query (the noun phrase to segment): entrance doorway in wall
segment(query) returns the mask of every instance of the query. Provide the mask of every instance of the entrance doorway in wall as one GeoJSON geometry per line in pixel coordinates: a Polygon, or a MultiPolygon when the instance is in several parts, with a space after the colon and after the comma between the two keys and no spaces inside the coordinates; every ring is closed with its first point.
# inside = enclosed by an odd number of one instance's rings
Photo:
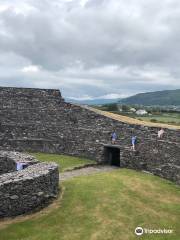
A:
{"type": "Polygon", "coordinates": [[[112,145],[113,146],[105,146],[104,149],[105,162],[109,164],[115,166],[119,166],[120,168],[120,148],[112,145]]]}

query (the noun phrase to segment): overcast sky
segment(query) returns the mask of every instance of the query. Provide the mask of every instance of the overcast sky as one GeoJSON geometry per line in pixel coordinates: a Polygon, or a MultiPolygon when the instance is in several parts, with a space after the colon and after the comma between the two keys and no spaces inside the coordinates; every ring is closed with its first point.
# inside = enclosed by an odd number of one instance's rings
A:
{"type": "Polygon", "coordinates": [[[8,86],[50,88],[60,89],[64,97],[69,97],[85,99],[91,99],[100,97],[111,98],[128,96],[140,92],[180,88],[180,0],[165,0],[161,1],[153,0],[12,0],[0,0],[0,86],[8,86]]]}

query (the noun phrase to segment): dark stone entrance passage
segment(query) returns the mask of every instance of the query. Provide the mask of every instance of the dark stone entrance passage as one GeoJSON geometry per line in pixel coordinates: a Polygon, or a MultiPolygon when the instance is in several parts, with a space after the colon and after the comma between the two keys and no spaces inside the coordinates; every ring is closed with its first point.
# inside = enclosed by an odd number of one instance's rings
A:
{"type": "Polygon", "coordinates": [[[105,162],[109,164],[115,166],[119,166],[120,168],[120,148],[116,146],[111,145],[109,146],[105,146],[104,149],[105,162]]]}

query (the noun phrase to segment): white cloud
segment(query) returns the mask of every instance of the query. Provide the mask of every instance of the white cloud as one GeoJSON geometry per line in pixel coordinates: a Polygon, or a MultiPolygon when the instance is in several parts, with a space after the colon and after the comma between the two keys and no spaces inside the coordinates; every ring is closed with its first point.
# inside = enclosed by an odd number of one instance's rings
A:
{"type": "Polygon", "coordinates": [[[35,73],[39,72],[39,67],[34,65],[28,65],[30,66],[26,66],[21,69],[22,72],[25,73],[35,73]]]}
{"type": "Polygon", "coordinates": [[[17,14],[21,14],[25,16],[27,16],[31,13],[30,12],[38,10],[36,8],[31,5],[30,5],[26,3],[20,3],[22,4],[18,6],[14,6],[13,9],[13,11],[17,14]]]}
{"type": "Polygon", "coordinates": [[[97,98],[98,99],[113,99],[124,98],[130,96],[127,94],[122,94],[112,93],[110,94],[104,95],[97,98]]]}
{"type": "Polygon", "coordinates": [[[3,12],[9,8],[7,7],[9,6],[5,5],[0,4],[0,13],[3,12]]]}
{"type": "Polygon", "coordinates": [[[91,100],[106,99],[115,99],[124,98],[130,96],[127,94],[120,94],[113,93],[105,95],[104,95],[97,97],[90,96],[88,95],[84,95],[81,97],[68,97],[69,99],[76,100],[80,100],[78,101],[85,100],[91,100]]]}
{"type": "Polygon", "coordinates": [[[74,100],[78,100],[80,101],[87,100],[91,100],[95,99],[91,96],[87,95],[83,95],[80,97],[71,97],[71,96],[67,98],[74,100]]]}
{"type": "Polygon", "coordinates": [[[8,10],[8,9],[16,14],[21,14],[25,16],[29,15],[32,11],[36,11],[38,9],[36,8],[35,8],[32,4],[25,1],[24,2],[22,1],[10,1],[4,0],[4,2],[2,3],[0,3],[0,12],[4,12],[4,11],[8,10]]]}

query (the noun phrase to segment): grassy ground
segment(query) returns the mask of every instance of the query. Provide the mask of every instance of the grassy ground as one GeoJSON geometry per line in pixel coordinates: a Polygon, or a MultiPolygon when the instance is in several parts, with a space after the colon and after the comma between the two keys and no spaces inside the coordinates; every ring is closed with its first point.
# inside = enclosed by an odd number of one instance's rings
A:
{"type": "Polygon", "coordinates": [[[163,113],[161,114],[157,114],[149,116],[137,117],[136,115],[136,118],[146,121],[151,121],[156,120],[158,122],[167,123],[180,125],[180,112],[179,114],[177,113],[163,113]]]}
{"type": "Polygon", "coordinates": [[[64,182],[63,184],[64,192],[62,198],[58,200],[55,208],[44,214],[34,215],[23,221],[8,225],[0,226],[0,239],[3,240],[132,240],[136,239],[171,240],[178,240],[180,235],[180,230],[179,226],[180,218],[180,188],[170,182],[154,176],[143,173],[125,169],[121,169],[106,173],[102,173],[89,176],[78,177],[64,182]],[[134,233],[134,229],[138,226],[156,229],[162,228],[173,229],[174,233],[169,235],[144,235],[138,238],[134,233]]]}
{"type": "MultiPolygon", "coordinates": [[[[104,111],[90,107],[88,107],[88,109],[93,111],[104,116],[114,119],[118,121],[127,123],[132,124],[134,124],[148,126],[156,127],[161,128],[159,127],[165,128],[176,129],[180,129],[180,125],[176,125],[167,123],[153,122],[142,120],[141,120],[127,116],[115,113],[104,111]]],[[[138,117],[139,119],[139,116],[138,117]]]]}
{"type": "Polygon", "coordinates": [[[64,155],[55,154],[39,153],[29,153],[32,155],[36,157],[39,161],[50,162],[50,161],[55,162],[59,165],[60,169],[61,173],[62,172],[69,169],[73,169],[74,167],[78,167],[91,164],[95,164],[96,163],[95,161],[84,158],[75,157],[64,155]]]}
{"type": "MultiPolygon", "coordinates": [[[[115,108],[114,110],[110,110],[106,105],[100,107],[98,106],[93,106],[93,108],[98,110],[99,111],[103,111],[108,112],[122,116],[128,117],[131,118],[135,118],[135,119],[149,122],[160,123],[175,125],[176,125],[180,126],[180,113],[176,112],[157,112],[150,115],[148,115],[140,116],[132,112],[120,112],[118,109],[116,104],[115,103],[115,108]]],[[[127,118],[126,120],[128,120],[127,118]]]]}

